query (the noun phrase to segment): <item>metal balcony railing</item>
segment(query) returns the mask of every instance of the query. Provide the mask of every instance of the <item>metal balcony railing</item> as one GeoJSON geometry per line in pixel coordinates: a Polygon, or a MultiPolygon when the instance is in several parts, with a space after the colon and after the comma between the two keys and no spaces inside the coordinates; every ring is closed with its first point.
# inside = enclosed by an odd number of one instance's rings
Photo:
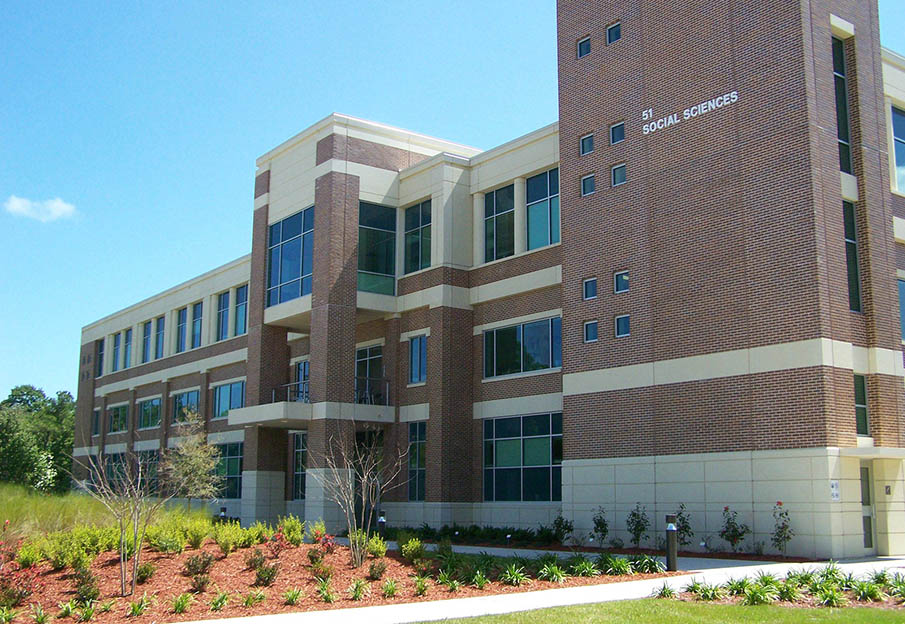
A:
{"type": "Polygon", "coordinates": [[[274,389],[272,393],[272,402],[279,402],[283,401],[294,402],[310,403],[309,380],[305,380],[280,386],[274,389]]]}
{"type": "Polygon", "coordinates": [[[389,380],[382,378],[359,377],[355,376],[355,402],[359,404],[376,405],[390,405],[390,387],[389,380]]]}

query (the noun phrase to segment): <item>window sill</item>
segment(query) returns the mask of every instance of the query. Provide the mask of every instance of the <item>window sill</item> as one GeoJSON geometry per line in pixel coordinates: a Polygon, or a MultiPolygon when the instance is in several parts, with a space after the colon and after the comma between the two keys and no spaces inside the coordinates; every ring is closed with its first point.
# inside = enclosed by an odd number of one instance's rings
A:
{"type": "Polygon", "coordinates": [[[160,428],[160,424],[152,426],[144,427],[140,427],[135,430],[139,432],[142,431],[148,431],[158,429],[160,428]]]}
{"type": "Polygon", "coordinates": [[[117,431],[110,431],[106,434],[108,435],[118,435],[128,433],[128,430],[121,430],[117,431]]]}
{"type": "Polygon", "coordinates": [[[406,386],[406,388],[414,388],[426,386],[426,381],[421,382],[411,383],[406,386]]]}
{"type": "Polygon", "coordinates": [[[532,377],[541,375],[562,373],[562,367],[555,367],[553,368],[517,373],[486,378],[482,378],[482,383],[486,383],[516,379],[527,377],[532,377]]]}
{"type": "Polygon", "coordinates": [[[476,266],[471,267],[469,270],[474,270],[501,263],[526,256],[526,255],[539,252],[553,247],[560,246],[561,242],[553,243],[544,246],[518,253],[505,257],[482,263],[476,266]]]}

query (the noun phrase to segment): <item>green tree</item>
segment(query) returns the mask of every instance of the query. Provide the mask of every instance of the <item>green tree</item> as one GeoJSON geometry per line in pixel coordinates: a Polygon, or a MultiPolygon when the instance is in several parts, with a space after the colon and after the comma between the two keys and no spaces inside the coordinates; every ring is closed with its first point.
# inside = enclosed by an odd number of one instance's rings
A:
{"type": "Polygon", "coordinates": [[[162,487],[170,491],[174,496],[186,499],[190,508],[192,499],[209,500],[217,498],[225,478],[217,472],[221,452],[217,447],[208,443],[203,419],[198,413],[185,409],[184,417],[179,426],[179,442],[163,454],[160,464],[160,480],[162,487]]]}
{"type": "Polygon", "coordinates": [[[0,407],[0,481],[24,484],[44,490],[52,489],[56,474],[53,469],[50,454],[37,443],[33,435],[24,424],[29,413],[20,407],[0,407]]]}

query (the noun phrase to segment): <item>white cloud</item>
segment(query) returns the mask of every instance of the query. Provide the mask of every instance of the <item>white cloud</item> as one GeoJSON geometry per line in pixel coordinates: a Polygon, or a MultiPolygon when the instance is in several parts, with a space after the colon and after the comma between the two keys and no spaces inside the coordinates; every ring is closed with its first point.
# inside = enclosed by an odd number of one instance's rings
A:
{"type": "Polygon", "coordinates": [[[66,218],[72,218],[76,213],[76,207],[58,198],[42,201],[35,201],[11,195],[4,204],[5,210],[11,214],[37,220],[44,223],[66,218]]]}

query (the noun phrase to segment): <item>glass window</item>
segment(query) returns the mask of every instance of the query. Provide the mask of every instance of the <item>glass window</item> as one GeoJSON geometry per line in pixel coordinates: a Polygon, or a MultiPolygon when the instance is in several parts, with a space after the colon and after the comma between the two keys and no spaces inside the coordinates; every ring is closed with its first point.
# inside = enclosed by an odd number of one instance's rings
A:
{"type": "Polygon", "coordinates": [[[405,210],[405,273],[409,273],[430,267],[431,261],[431,200],[430,199],[410,207],[405,210]]]}
{"type": "Polygon", "coordinates": [[[229,316],[229,292],[227,291],[219,294],[217,300],[217,326],[216,330],[217,334],[217,341],[226,340],[229,336],[228,330],[229,316]]]}
{"type": "Polygon", "coordinates": [[[485,262],[488,262],[514,255],[514,185],[507,186],[485,194],[485,262]]]}
{"type": "MultiPolygon", "coordinates": [[[[268,244],[268,271],[266,301],[268,307],[310,294],[312,285],[314,210],[313,206],[271,225],[269,229],[268,244]]],[[[243,318],[245,313],[243,304],[243,318]]]]}
{"type": "Polygon", "coordinates": [[[248,285],[244,285],[236,288],[236,298],[234,316],[235,327],[234,332],[235,337],[247,333],[247,307],[248,285]]]}
{"type": "Polygon", "coordinates": [[[584,342],[588,343],[591,342],[596,342],[598,339],[598,321],[589,321],[584,323],[584,342]]]}
{"type": "Polygon", "coordinates": [[[216,473],[224,478],[219,498],[228,499],[241,499],[242,481],[243,447],[245,445],[241,442],[228,444],[216,445],[220,452],[220,456],[216,473]]]}
{"type": "Polygon", "coordinates": [[[622,142],[625,138],[625,125],[623,121],[619,123],[615,124],[610,127],[610,143],[614,145],[622,142]]]}
{"type": "Polygon", "coordinates": [[[152,321],[147,321],[143,323],[142,330],[142,340],[141,363],[146,363],[150,361],[151,357],[152,321]]]}
{"type": "Polygon", "coordinates": [[[123,368],[125,369],[131,367],[132,355],[132,343],[133,331],[131,328],[124,331],[123,357],[123,368]]]}
{"type": "Polygon", "coordinates": [[[859,267],[855,205],[851,202],[843,201],[844,232],[848,290],[850,311],[861,312],[859,267]]]}
{"type": "Polygon", "coordinates": [[[382,347],[380,345],[358,349],[356,353],[355,388],[355,403],[365,404],[388,405],[388,400],[387,394],[388,390],[386,381],[383,376],[382,347]]]}
{"type": "Polygon", "coordinates": [[[614,274],[614,292],[617,293],[627,292],[629,289],[629,271],[622,271],[614,274]]]}
{"type": "Polygon", "coordinates": [[[102,376],[104,372],[104,357],[105,339],[100,339],[95,341],[96,365],[96,377],[102,376]]]}
{"type": "Polygon", "coordinates": [[[212,419],[223,418],[227,417],[230,409],[237,409],[245,406],[245,381],[239,381],[214,387],[214,401],[213,406],[212,419]]]}
{"type": "Polygon", "coordinates": [[[584,136],[580,140],[580,155],[585,155],[594,152],[594,139],[593,134],[589,134],[584,136]]]}
{"type": "Polygon", "coordinates": [[[108,409],[108,433],[116,433],[128,431],[128,405],[119,405],[121,406],[113,407],[108,409]]]}
{"type": "Polygon", "coordinates": [[[412,337],[409,342],[409,383],[420,383],[426,381],[427,356],[427,335],[412,337]]]}
{"type": "Polygon", "coordinates": [[[153,494],[157,492],[158,486],[159,451],[155,450],[149,450],[145,451],[139,451],[137,454],[141,472],[143,479],[147,481],[147,491],[153,494]]]}
{"type": "Polygon", "coordinates": [[[554,318],[490,330],[484,332],[484,378],[552,368],[561,366],[561,318],[554,318]]]}
{"type": "Polygon", "coordinates": [[[120,366],[120,361],[121,333],[116,333],[113,338],[112,369],[113,372],[118,371],[120,366]]]}
{"type": "Polygon", "coordinates": [[[164,340],[165,318],[166,317],[162,316],[156,319],[155,336],[155,359],[159,359],[163,357],[164,353],[164,340]]]}
{"type": "Polygon", "coordinates": [[[555,413],[486,420],[484,426],[484,501],[561,501],[562,426],[562,413],[555,413]]]}
{"type": "Polygon", "coordinates": [[[626,165],[624,164],[613,166],[612,171],[612,186],[618,186],[623,184],[627,181],[626,178],[626,165]]]}
{"type": "Polygon", "coordinates": [[[621,23],[617,22],[617,23],[610,25],[607,29],[607,43],[611,44],[621,39],[621,23]]]}
{"type": "Polygon", "coordinates": [[[408,476],[408,501],[425,501],[426,452],[426,421],[409,423],[408,476]]]}
{"type": "Polygon", "coordinates": [[[187,308],[183,308],[177,311],[177,325],[176,348],[176,352],[179,353],[185,351],[186,345],[187,318],[188,312],[187,308]]]}
{"type": "Polygon", "coordinates": [[[854,375],[855,412],[856,414],[856,430],[858,435],[869,435],[869,425],[867,399],[866,378],[862,375],[854,375]]]}
{"type": "Polygon", "coordinates": [[[595,191],[595,182],[594,175],[592,174],[581,178],[581,192],[582,196],[593,194],[595,191]]]}
{"type": "Polygon", "coordinates": [[[395,265],[396,209],[360,201],[359,214],[358,281],[358,290],[390,295],[395,295],[395,265]]]}
{"type": "Polygon", "coordinates": [[[310,366],[308,359],[296,363],[295,370],[295,380],[296,384],[294,388],[290,388],[288,400],[306,403],[310,402],[309,382],[310,366]]]}
{"type": "Polygon", "coordinates": [[[597,278],[590,278],[583,281],[583,299],[588,300],[597,298],[597,278]]]}
{"type": "Polygon", "coordinates": [[[138,405],[138,418],[139,416],[138,429],[144,429],[158,427],[160,423],[160,414],[161,398],[157,398],[141,401],[138,405]]]}
{"type": "Polygon", "coordinates": [[[100,409],[94,409],[92,415],[92,428],[91,430],[92,436],[98,436],[100,433],[100,409]]]}
{"type": "Polygon", "coordinates": [[[892,120],[894,144],[894,154],[896,189],[900,192],[905,193],[905,111],[892,107],[892,120]]]}
{"type": "Polygon", "coordinates": [[[591,50],[591,44],[590,37],[586,37],[577,42],[577,57],[580,58],[589,54],[591,50]]]}
{"type": "Polygon", "coordinates": [[[198,302],[192,305],[192,348],[197,348],[201,346],[202,334],[202,318],[203,306],[202,302],[198,302]]]}
{"type": "Polygon", "coordinates": [[[305,500],[305,495],[307,457],[307,433],[301,432],[294,433],[293,468],[293,500],[305,500]]]}
{"type": "Polygon", "coordinates": [[[846,173],[852,174],[852,168],[850,138],[850,128],[846,60],[845,43],[840,39],[833,37],[832,42],[832,49],[836,112],[840,170],[846,173]]]}
{"type": "Polygon", "coordinates": [[[630,328],[629,315],[622,315],[615,318],[615,333],[616,337],[625,337],[630,335],[630,328]]]}
{"type": "Polygon", "coordinates": [[[199,390],[194,390],[175,394],[173,398],[173,410],[172,423],[185,422],[187,412],[198,413],[199,409],[199,390]]]}
{"type": "Polygon", "coordinates": [[[556,168],[529,178],[526,183],[527,205],[527,249],[530,250],[560,242],[560,223],[559,170],[556,168]]]}

